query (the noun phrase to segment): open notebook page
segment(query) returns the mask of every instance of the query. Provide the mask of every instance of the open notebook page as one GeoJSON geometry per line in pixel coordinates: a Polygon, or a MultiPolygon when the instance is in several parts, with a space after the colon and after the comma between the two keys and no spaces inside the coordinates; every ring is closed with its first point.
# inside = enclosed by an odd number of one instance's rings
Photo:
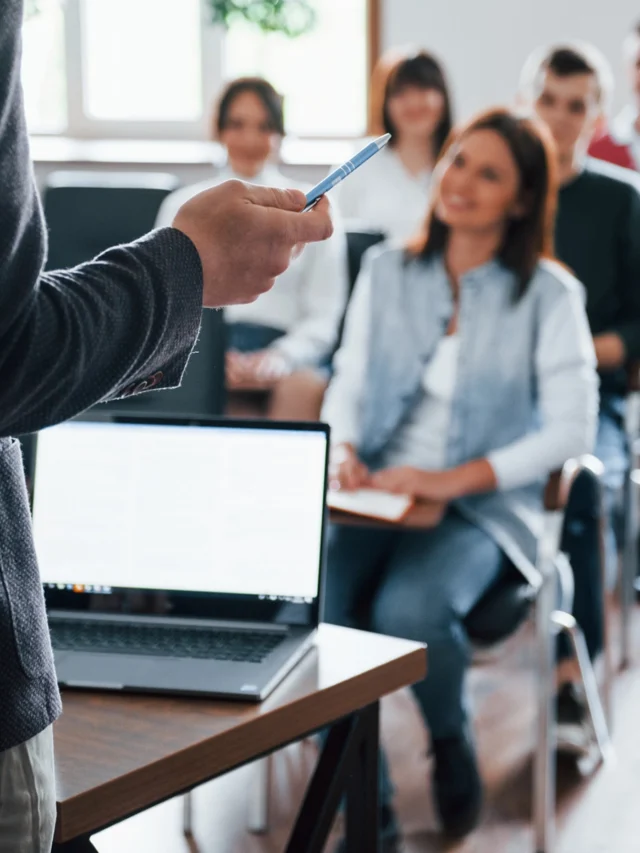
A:
{"type": "Polygon", "coordinates": [[[407,513],[413,504],[413,498],[407,495],[399,495],[375,489],[361,489],[353,491],[329,490],[327,497],[327,504],[332,509],[359,515],[390,521],[401,521],[407,513]]]}

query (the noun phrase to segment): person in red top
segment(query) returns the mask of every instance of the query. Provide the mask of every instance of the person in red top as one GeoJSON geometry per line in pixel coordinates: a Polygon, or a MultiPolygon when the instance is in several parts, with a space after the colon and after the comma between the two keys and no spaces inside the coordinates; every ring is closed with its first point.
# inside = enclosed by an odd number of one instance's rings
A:
{"type": "Polygon", "coordinates": [[[627,36],[624,43],[624,50],[632,92],[632,100],[613,121],[603,134],[596,137],[589,148],[589,154],[594,157],[624,167],[640,171],[640,21],[638,21],[627,36]]]}

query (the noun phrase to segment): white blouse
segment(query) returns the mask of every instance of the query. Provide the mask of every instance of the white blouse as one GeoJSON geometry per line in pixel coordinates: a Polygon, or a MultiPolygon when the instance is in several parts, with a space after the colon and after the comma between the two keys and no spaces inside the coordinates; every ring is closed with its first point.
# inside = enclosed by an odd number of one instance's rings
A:
{"type": "MultiPolygon", "coordinates": [[[[273,288],[251,304],[230,306],[225,309],[225,315],[230,322],[248,322],[283,330],[286,334],[271,345],[285,354],[295,366],[315,365],[331,352],[336,341],[339,324],[345,308],[348,274],[346,259],[346,238],[340,218],[334,208],[334,234],[326,241],[307,245],[302,253],[277,280],[273,288]]],[[[179,189],[166,198],[160,208],[156,221],[156,227],[170,226],[180,207],[194,195],[230,179],[241,178],[226,167],[209,180],[179,189]]],[[[250,183],[281,188],[297,188],[306,191],[309,187],[289,178],[273,166],[268,166],[250,183]]]]}
{"type": "Polygon", "coordinates": [[[394,436],[385,453],[385,467],[410,466],[425,470],[439,471],[447,468],[447,443],[452,401],[456,384],[459,347],[459,336],[455,334],[443,337],[425,368],[423,375],[421,398],[411,412],[409,417],[394,436]]]}
{"type": "Polygon", "coordinates": [[[393,149],[387,146],[334,188],[332,194],[349,229],[365,228],[382,231],[390,239],[404,241],[415,235],[426,218],[428,206],[431,181],[431,173],[428,169],[415,176],[409,172],[393,149]]]}

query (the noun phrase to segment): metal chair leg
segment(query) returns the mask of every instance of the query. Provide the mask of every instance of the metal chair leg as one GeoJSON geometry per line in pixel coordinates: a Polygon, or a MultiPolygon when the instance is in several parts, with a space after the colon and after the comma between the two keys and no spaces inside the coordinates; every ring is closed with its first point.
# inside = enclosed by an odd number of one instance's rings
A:
{"type": "Polygon", "coordinates": [[[253,776],[251,784],[252,788],[250,796],[247,824],[247,831],[256,834],[262,834],[267,832],[269,828],[269,808],[271,781],[272,756],[268,756],[255,762],[252,766],[253,776]]]}
{"type": "Polygon", "coordinates": [[[603,673],[602,692],[604,712],[607,726],[610,736],[613,732],[613,685],[615,676],[612,645],[610,623],[611,604],[605,590],[605,627],[603,657],[603,673]]]}
{"type": "Polygon", "coordinates": [[[552,631],[550,617],[555,605],[556,591],[556,583],[553,573],[543,574],[543,581],[536,598],[535,613],[535,624],[538,684],[537,747],[534,753],[533,779],[534,785],[533,817],[536,853],[552,853],[554,841],[555,827],[554,815],[555,803],[555,729],[553,717],[555,711],[554,704],[554,648],[555,639],[552,631]]]}
{"type": "Polygon", "coordinates": [[[193,837],[193,792],[189,790],[183,797],[183,834],[187,837],[193,837]]]}
{"type": "Polygon", "coordinates": [[[572,615],[559,611],[554,611],[551,616],[552,623],[567,635],[571,643],[580,672],[581,678],[584,688],[589,713],[598,748],[603,762],[613,758],[613,748],[610,737],[605,714],[600,697],[595,673],[589,657],[583,634],[572,615]]]}

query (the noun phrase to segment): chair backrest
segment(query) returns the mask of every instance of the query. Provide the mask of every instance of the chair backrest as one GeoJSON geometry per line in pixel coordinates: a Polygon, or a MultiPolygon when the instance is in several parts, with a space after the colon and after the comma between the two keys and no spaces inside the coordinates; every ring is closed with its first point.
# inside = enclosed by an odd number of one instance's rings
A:
{"type": "Polygon", "coordinates": [[[348,272],[348,290],[347,303],[339,327],[335,345],[331,357],[336,353],[340,346],[342,339],[347,308],[359,273],[364,254],[368,249],[384,240],[385,236],[382,232],[367,230],[352,230],[346,232],[348,272]]]}
{"type": "Polygon", "coordinates": [[[349,294],[351,294],[359,273],[363,256],[368,249],[384,240],[385,236],[382,232],[370,230],[353,230],[347,232],[346,236],[347,244],[348,266],[349,278],[349,294]]]}
{"type": "Polygon", "coordinates": [[[73,171],[58,171],[50,174],[43,190],[43,207],[49,234],[49,247],[47,265],[48,270],[67,268],[91,259],[111,246],[133,241],[153,229],[160,205],[166,196],[178,187],[179,181],[174,175],[162,173],[126,173],[73,171]]]}

